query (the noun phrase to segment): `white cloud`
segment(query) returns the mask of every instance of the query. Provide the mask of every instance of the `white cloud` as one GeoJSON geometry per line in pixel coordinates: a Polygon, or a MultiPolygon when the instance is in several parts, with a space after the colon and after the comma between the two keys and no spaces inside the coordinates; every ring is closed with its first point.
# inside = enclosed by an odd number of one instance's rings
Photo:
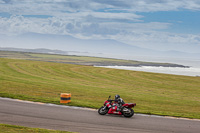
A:
{"type": "MultiPolygon", "coordinates": [[[[0,18],[0,34],[5,34],[9,35],[18,34],[22,34],[28,32],[32,32],[46,34],[50,34],[69,35],[80,38],[87,39],[112,39],[126,43],[132,45],[136,45],[142,47],[155,49],[160,50],[171,50],[173,49],[180,50],[180,48],[183,49],[183,45],[188,45],[188,46],[200,44],[200,36],[196,35],[188,34],[178,34],[158,31],[156,30],[161,30],[166,29],[172,25],[169,23],[149,22],[151,23],[137,23],[111,22],[107,22],[95,23],[95,21],[89,21],[84,17],[80,18],[81,14],[76,20],[77,14],[70,16],[66,16],[62,18],[58,17],[44,18],[37,18],[25,17],[17,15],[14,15],[9,18],[0,18]]],[[[186,51],[190,49],[184,49],[186,51]]],[[[199,51],[195,51],[193,48],[193,51],[197,52],[199,51]]]]}
{"type": "Polygon", "coordinates": [[[199,0],[141,0],[137,1],[129,0],[123,1],[125,0],[76,0],[72,1],[60,0],[20,0],[21,1],[15,0],[0,0],[0,12],[8,12],[12,14],[20,15],[29,14],[43,14],[41,15],[48,14],[57,15],[62,14],[68,12],[82,12],[103,10],[110,11],[120,11],[145,12],[166,11],[176,11],[181,9],[196,10],[200,10],[200,4],[199,0]]]}
{"type": "MultiPolygon", "coordinates": [[[[74,13],[71,15],[67,15],[61,18],[59,17],[51,17],[46,19],[44,18],[39,18],[25,17],[18,15],[14,15],[9,18],[0,18],[0,33],[6,33],[7,30],[7,34],[14,34],[12,33],[19,34],[25,32],[34,32],[47,34],[69,34],[74,35],[78,34],[89,35],[95,34],[104,36],[105,35],[112,35],[119,34],[123,32],[124,33],[135,31],[148,31],[155,30],[166,29],[171,25],[168,23],[160,23],[156,22],[144,23],[137,23],[139,22],[134,23],[124,22],[124,20],[130,21],[134,21],[134,19],[135,15],[127,14],[119,14],[118,18],[116,13],[112,18],[113,19],[107,19],[107,15],[111,15],[113,14],[97,13],[91,13],[90,15],[86,15],[89,13],[83,14],[85,13],[79,14],[74,13]],[[127,18],[125,17],[131,17],[129,18],[125,19],[127,18]]],[[[138,17],[137,15],[136,18],[138,17]]]]}
{"type": "Polygon", "coordinates": [[[151,49],[166,51],[167,50],[172,50],[188,52],[194,52],[199,53],[200,47],[200,35],[188,34],[180,34],[165,32],[160,32],[156,31],[156,32],[151,31],[149,32],[144,31],[142,32],[134,32],[127,34],[120,34],[116,36],[111,36],[114,38],[112,39],[117,39],[117,40],[128,44],[151,49]]]}
{"type": "Polygon", "coordinates": [[[173,25],[171,23],[163,22],[152,22],[144,23],[142,20],[143,16],[136,14],[139,12],[173,11],[184,10],[184,9],[191,10],[200,10],[200,4],[199,0],[151,0],[141,0],[137,1],[129,0],[75,0],[73,1],[65,0],[5,0],[0,0],[0,13],[6,13],[11,14],[11,17],[0,17],[0,34],[5,34],[9,35],[18,34],[22,34],[28,32],[33,32],[45,34],[53,34],[70,35],[81,38],[94,39],[113,39],[130,44],[136,45],[148,48],[155,48],[159,49],[163,48],[172,47],[169,45],[179,46],[182,44],[200,44],[200,39],[199,35],[183,34],[179,34],[164,32],[160,31],[167,29],[173,25]],[[47,15],[52,17],[41,18],[36,15],[47,15]]]}

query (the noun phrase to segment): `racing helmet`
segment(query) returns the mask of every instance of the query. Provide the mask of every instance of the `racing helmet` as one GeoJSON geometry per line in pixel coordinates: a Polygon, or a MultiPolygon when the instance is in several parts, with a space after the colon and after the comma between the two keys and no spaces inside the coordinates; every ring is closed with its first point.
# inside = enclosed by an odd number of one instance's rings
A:
{"type": "Polygon", "coordinates": [[[120,95],[115,95],[115,100],[118,100],[120,97],[120,95]]]}

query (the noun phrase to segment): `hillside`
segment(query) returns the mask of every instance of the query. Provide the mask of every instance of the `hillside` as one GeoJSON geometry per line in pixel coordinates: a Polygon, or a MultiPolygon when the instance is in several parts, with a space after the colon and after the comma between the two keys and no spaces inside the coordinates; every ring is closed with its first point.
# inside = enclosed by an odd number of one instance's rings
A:
{"type": "MultiPolygon", "coordinates": [[[[70,52],[74,54],[81,54],[87,56],[94,56],[103,57],[125,59],[130,59],[130,57],[133,59],[137,56],[145,58],[151,57],[151,58],[155,57],[170,58],[178,58],[183,59],[187,58],[192,59],[199,59],[200,55],[200,53],[186,52],[180,50],[184,48],[179,46],[177,50],[167,50],[163,49],[162,51],[158,50],[145,48],[137,46],[133,44],[131,45],[114,40],[110,39],[84,39],[76,38],[72,36],[68,35],[43,34],[29,32],[20,35],[14,36],[0,36],[0,41],[1,47],[13,47],[31,49],[40,49],[44,48],[49,49],[57,49],[57,50],[70,52]]],[[[195,51],[198,51],[199,47],[195,47],[195,51]]],[[[190,46],[191,47],[188,48],[189,52],[192,47],[190,46]]],[[[194,45],[193,48],[194,50],[194,45]]]]}

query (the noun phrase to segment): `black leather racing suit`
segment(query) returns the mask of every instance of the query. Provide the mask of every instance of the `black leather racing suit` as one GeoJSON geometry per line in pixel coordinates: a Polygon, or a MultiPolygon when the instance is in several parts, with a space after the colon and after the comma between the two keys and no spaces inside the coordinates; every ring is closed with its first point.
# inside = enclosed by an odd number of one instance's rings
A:
{"type": "Polygon", "coordinates": [[[118,98],[118,99],[114,101],[118,103],[117,107],[117,111],[120,111],[122,107],[123,103],[124,105],[125,103],[122,98],[118,98]]]}

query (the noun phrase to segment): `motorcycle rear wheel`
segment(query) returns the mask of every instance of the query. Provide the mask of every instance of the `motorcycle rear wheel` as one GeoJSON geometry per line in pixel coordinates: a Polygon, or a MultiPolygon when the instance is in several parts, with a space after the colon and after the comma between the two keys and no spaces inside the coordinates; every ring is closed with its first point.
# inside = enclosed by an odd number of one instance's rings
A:
{"type": "Polygon", "coordinates": [[[134,115],[134,110],[130,108],[123,108],[122,110],[124,117],[130,118],[131,117],[134,115]],[[126,111],[123,110],[126,109],[126,111]],[[128,110],[128,111],[127,112],[127,110],[128,110]]]}
{"type": "Polygon", "coordinates": [[[105,108],[105,110],[103,105],[100,109],[99,107],[98,113],[101,115],[104,115],[108,113],[108,108],[105,108]]]}

